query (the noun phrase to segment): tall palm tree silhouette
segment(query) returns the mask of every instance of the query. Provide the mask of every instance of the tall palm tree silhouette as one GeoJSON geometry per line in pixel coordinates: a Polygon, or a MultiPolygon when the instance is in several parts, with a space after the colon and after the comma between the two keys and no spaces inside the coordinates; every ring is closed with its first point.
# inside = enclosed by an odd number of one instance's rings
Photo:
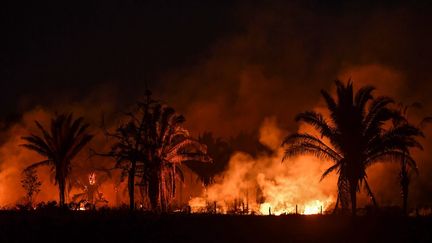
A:
{"type": "Polygon", "coordinates": [[[177,114],[173,108],[163,105],[157,104],[148,110],[149,117],[148,129],[146,133],[149,143],[146,147],[147,156],[142,162],[140,169],[142,179],[142,183],[147,189],[147,191],[152,209],[166,211],[170,200],[175,196],[176,188],[176,178],[182,180],[182,171],[179,165],[187,161],[210,162],[211,158],[207,154],[207,146],[192,138],[187,130],[182,127],[185,119],[182,115],[177,114]]]}
{"type": "Polygon", "coordinates": [[[84,121],[82,117],[74,120],[72,114],[62,114],[60,115],[56,115],[51,121],[50,130],[45,129],[38,121],[34,121],[42,134],[41,136],[33,134],[21,138],[28,143],[22,145],[23,147],[36,152],[47,159],[36,163],[35,163],[26,168],[28,170],[44,165],[51,166],[55,174],[55,183],[58,184],[59,190],[59,203],[61,207],[65,205],[65,194],[66,180],[71,170],[71,162],[75,157],[88,143],[93,137],[93,135],[88,133],[87,131],[89,124],[82,122],[84,121]]]}
{"type": "Polygon", "coordinates": [[[140,186],[142,196],[150,201],[151,208],[155,211],[160,210],[165,211],[170,200],[174,197],[176,189],[176,181],[182,180],[182,172],[179,166],[182,162],[193,160],[196,161],[206,162],[211,160],[206,153],[207,151],[206,146],[193,139],[182,125],[185,120],[183,116],[177,114],[173,108],[163,105],[151,98],[151,92],[147,90],[145,101],[136,103],[137,105],[133,111],[126,113],[127,120],[118,127],[114,133],[105,133],[116,140],[111,148],[110,152],[102,155],[113,157],[116,161],[116,167],[123,170],[122,177],[128,176],[128,188],[131,210],[135,209],[135,186],[140,186]],[[141,179],[137,184],[136,179],[141,179]]]}
{"type": "MultiPolygon", "coordinates": [[[[410,177],[410,170],[413,170],[418,175],[418,170],[416,166],[413,167],[412,164],[408,164],[405,157],[400,160],[400,166],[399,181],[401,190],[402,204],[402,209],[404,214],[406,215],[408,211],[408,202],[409,186],[411,178],[410,177]]],[[[409,105],[405,105],[401,103],[399,105],[399,110],[404,119],[394,120],[393,125],[395,127],[402,126],[400,125],[408,124],[408,110],[411,108],[420,108],[423,106],[419,102],[415,102],[409,105]]],[[[422,130],[424,126],[428,123],[432,122],[432,117],[424,117],[419,124],[413,127],[412,129],[417,129],[417,136],[423,136],[422,130]]],[[[422,145],[416,142],[418,141],[413,140],[412,143],[417,143],[415,147],[422,149],[422,145]]],[[[409,155],[410,153],[409,147],[405,149],[405,153],[409,155]]],[[[408,140],[413,138],[407,137],[408,140]]]]}
{"type": "Polygon", "coordinates": [[[382,161],[399,161],[404,157],[407,163],[415,167],[415,161],[406,153],[406,149],[417,145],[413,137],[419,135],[417,130],[408,123],[386,130],[383,124],[394,119],[400,119],[400,114],[389,106],[394,102],[391,98],[382,96],[374,98],[372,94],[375,88],[371,86],[364,86],[354,93],[352,81],[349,81],[345,84],[336,80],[336,97],[334,98],[326,91],[322,90],[321,92],[329,112],[329,118],[325,118],[323,114],[312,111],[307,111],[297,115],[296,121],[311,125],[320,133],[321,138],[308,133],[295,133],[286,137],[282,144],[287,146],[283,160],[293,156],[305,154],[311,154],[321,159],[332,161],[333,165],[324,172],[321,179],[333,172],[338,173],[338,199],[343,200],[348,194],[353,216],[356,215],[356,194],[364,183],[367,190],[371,193],[367,180],[366,170],[370,165],[382,161]]]}

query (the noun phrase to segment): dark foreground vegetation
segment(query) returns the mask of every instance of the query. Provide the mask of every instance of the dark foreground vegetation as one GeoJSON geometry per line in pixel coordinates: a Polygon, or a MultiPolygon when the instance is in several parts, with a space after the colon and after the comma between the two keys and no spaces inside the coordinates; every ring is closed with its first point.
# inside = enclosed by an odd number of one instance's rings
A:
{"type": "Polygon", "coordinates": [[[355,218],[349,216],[323,215],[304,216],[300,215],[273,216],[231,215],[168,214],[159,215],[116,210],[96,211],[0,211],[0,242],[170,242],[316,242],[432,242],[432,217],[404,217],[391,215],[359,216],[355,218]]]}

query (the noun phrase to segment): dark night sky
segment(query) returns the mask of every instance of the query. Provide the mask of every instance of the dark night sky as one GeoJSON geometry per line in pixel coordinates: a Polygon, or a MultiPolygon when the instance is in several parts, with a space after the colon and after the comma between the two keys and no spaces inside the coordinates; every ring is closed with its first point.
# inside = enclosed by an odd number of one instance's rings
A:
{"type": "Polygon", "coordinates": [[[1,97],[1,110],[9,114],[14,113],[20,104],[22,97],[32,96],[26,103],[39,102],[43,104],[52,102],[59,95],[77,98],[99,84],[111,83],[116,85],[120,84],[125,92],[142,88],[143,80],[157,80],[159,75],[166,70],[192,64],[201,56],[206,55],[206,50],[214,40],[238,30],[242,27],[235,21],[232,4],[222,1],[213,4],[200,1],[186,1],[182,3],[170,3],[162,1],[85,1],[85,4],[74,1],[67,3],[60,1],[52,2],[38,1],[31,4],[18,3],[10,4],[3,8],[2,20],[6,27],[2,29],[4,42],[1,52],[1,64],[0,89],[4,91],[1,97]]]}
{"type": "MultiPolygon", "coordinates": [[[[242,1],[196,1],[71,1],[39,1],[28,3],[14,1],[2,5],[3,43],[1,47],[0,78],[0,110],[5,120],[37,105],[49,105],[61,101],[79,100],[100,87],[108,84],[114,87],[124,100],[134,99],[144,87],[144,80],[148,80],[153,88],[169,94],[184,82],[183,78],[203,67],[203,62],[216,56],[235,62],[263,66],[263,72],[297,84],[286,76],[298,78],[297,83],[319,84],[316,89],[329,87],[328,83],[335,79],[337,71],[346,63],[352,64],[381,63],[403,72],[411,87],[421,82],[426,83],[430,67],[430,58],[432,54],[430,25],[431,21],[429,4],[421,1],[378,3],[374,1],[295,1],[288,3],[281,1],[263,3],[242,1]],[[265,29],[266,43],[249,46],[239,53],[224,53],[223,44],[234,42],[237,37],[248,36],[251,31],[251,44],[257,39],[251,26],[265,29]],[[310,75],[297,74],[298,67],[288,65],[291,59],[302,59],[298,64],[311,69],[310,75]],[[283,46],[292,44],[292,39],[304,49],[303,53],[285,54],[291,51],[283,46]],[[323,80],[317,81],[321,69],[316,68],[319,63],[331,63],[321,75],[323,80]],[[368,28],[376,23],[378,27],[368,28]],[[273,20],[268,21],[270,15],[273,20]]],[[[212,82],[221,82],[204,77],[200,81],[205,86],[212,82]]],[[[189,97],[196,95],[185,89],[185,96],[189,97]]],[[[192,82],[187,87],[199,84],[192,82]]]]}

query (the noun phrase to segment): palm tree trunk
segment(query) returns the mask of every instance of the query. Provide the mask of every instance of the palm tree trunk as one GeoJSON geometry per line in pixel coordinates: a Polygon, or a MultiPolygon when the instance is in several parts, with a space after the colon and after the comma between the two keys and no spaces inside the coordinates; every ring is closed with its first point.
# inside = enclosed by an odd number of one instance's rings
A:
{"type": "Polygon", "coordinates": [[[408,185],[406,185],[402,188],[403,192],[403,211],[404,215],[407,215],[408,211],[408,185]]]}
{"type": "Polygon", "coordinates": [[[161,171],[160,174],[159,178],[160,182],[160,187],[159,191],[160,195],[160,204],[162,212],[166,212],[167,210],[168,199],[169,193],[167,190],[166,180],[165,176],[164,171],[161,171]]]}
{"type": "Polygon", "coordinates": [[[131,167],[128,174],[128,190],[130,202],[130,210],[134,210],[135,208],[135,200],[134,196],[135,188],[135,178],[136,166],[136,162],[134,161],[131,162],[131,167]]]}
{"type": "Polygon", "coordinates": [[[403,203],[402,207],[403,213],[405,216],[407,214],[408,206],[408,200],[409,184],[409,180],[407,168],[405,158],[403,158],[403,160],[401,164],[401,182],[400,180],[401,187],[401,191],[403,203]]]}
{"type": "Polygon", "coordinates": [[[176,166],[174,165],[173,167],[171,179],[172,197],[174,198],[176,193],[176,166]]]}
{"type": "Polygon", "coordinates": [[[64,207],[65,203],[65,179],[64,177],[60,177],[59,180],[59,205],[60,207],[64,207]]]}
{"type": "Polygon", "coordinates": [[[157,169],[153,170],[155,171],[151,171],[149,181],[149,195],[151,207],[153,211],[157,211],[158,209],[160,196],[160,192],[159,188],[160,186],[159,173],[157,169]]]}
{"type": "Polygon", "coordinates": [[[351,202],[352,216],[356,216],[356,200],[357,186],[357,181],[354,182],[352,179],[350,182],[350,192],[351,202]]]}

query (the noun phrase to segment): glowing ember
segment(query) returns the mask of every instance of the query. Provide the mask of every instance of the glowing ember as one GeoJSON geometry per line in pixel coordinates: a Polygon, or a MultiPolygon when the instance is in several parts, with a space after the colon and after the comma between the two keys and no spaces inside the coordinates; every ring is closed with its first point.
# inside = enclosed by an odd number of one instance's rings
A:
{"type": "Polygon", "coordinates": [[[95,172],[91,172],[93,173],[90,173],[88,177],[89,183],[90,185],[94,185],[96,182],[96,176],[95,172]]]}
{"type": "Polygon", "coordinates": [[[309,215],[315,214],[319,214],[322,213],[323,209],[323,203],[317,200],[316,200],[305,206],[304,210],[302,214],[309,215]]]}
{"type": "Polygon", "coordinates": [[[286,214],[299,214],[306,215],[321,214],[327,211],[334,200],[330,197],[327,201],[323,201],[317,200],[310,201],[302,205],[292,205],[286,204],[283,206],[272,203],[267,202],[260,205],[260,213],[264,215],[267,214],[277,215],[286,214]]]}
{"type": "Polygon", "coordinates": [[[199,197],[195,197],[197,198],[194,198],[189,201],[189,205],[191,209],[191,212],[195,213],[204,212],[206,212],[205,211],[207,207],[207,201],[203,198],[199,197]]]}
{"type": "MultiPolygon", "coordinates": [[[[259,205],[253,204],[251,210],[252,212],[256,212],[262,215],[275,215],[277,216],[287,214],[295,214],[310,215],[321,214],[325,213],[328,209],[333,200],[325,201],[315,200],[311,201],[304,205],[286,205],[283,207],[267,202],[263,203],[259,205]]],[[[209,212],[211,209],[212,213],[215,210],[214,207],[217,206],[216,211],[224,214],[235,211],[229,209],[229,205],[225,202],[219,204],[219,206],[213,205],[204,198],[197,197],[189,200],[189,205],[191,209],[191,212],[196,213],[209,212]]],[[[240,206],[238,212],[244,212],[240,206]]],[[[244,213],[250,213],[248,211],[244,213]]]]}

